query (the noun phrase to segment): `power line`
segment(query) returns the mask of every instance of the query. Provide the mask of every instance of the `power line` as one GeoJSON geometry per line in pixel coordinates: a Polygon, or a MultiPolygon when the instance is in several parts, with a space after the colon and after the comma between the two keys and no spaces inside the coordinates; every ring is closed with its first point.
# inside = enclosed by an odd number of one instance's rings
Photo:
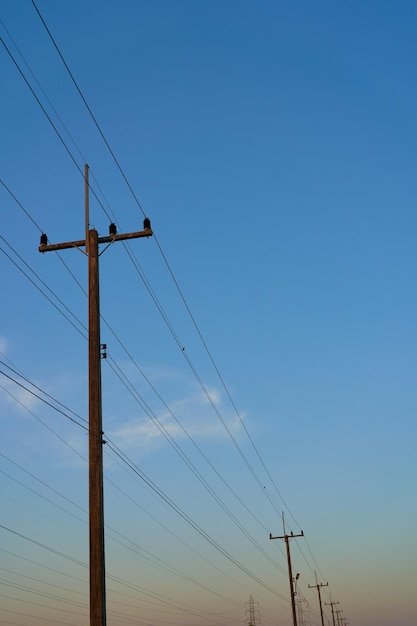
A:
{"type": "MultiPolygon", "coordinates": [[[[248,533],[236,518],[224,504],[209,485],[207,482],[191,463],[181,450],[180,448],[155,416],[153,416],[154,422],[161,428],[165,435],[191,470],[205,486],[223,509],[234,521],[251,542],[263,553],[265,557],[271,560],[270,556],[259,545],[248,533]]],[[[23,387],[23,388],[42,400],[42,398],[36,394],[32,392],[26,387],[22,385],[17,381],[5,373],[0,371],[4,375],[17,384],[23,387]]],[[[232,490],[236,498],[237,494],[232,490]]],[[[51,404],[45,401],[48,404],[54,408],[51,404]]],[[[280,566],[274,562],[275,565],[280,566]]],[[[149,413],[149,407],[148,409],[148,415],[149,413]]],[[[239,499],[241,503],[243,502],[239,499]]],[[[216,472],[219,476],[218,472],[216,472]]]]}
{"type": "MultiPolygon", "coordinates": [[[[266,472],[279,496],[292,517],[296,521],[287,504],[283,498],[265,465],[249,433],[213,358],[211,354],[182,291],[181,290],[172,270],[155,234],[154,235],[155,240],[170,274],[193,323],[219,378],[254,449],[263,467],[266,472]]],[[[143,215],[145,216],[145,213],[119,162],[112,149],[101,128],[66,61],[59,47],[38,8],[35,1],[31,1],[51,41],[63,64],[97,129],[112,157],[118,169],[143,215]]],[[[280,512],[273,502],[268,493],[264,488],[263,483],[256,474],[253,468],[239,446],[217,410],[213,405],[216,412],[227,432],[245,463],[261,489],[263,494],[267,497],[277,513],[280,512]]],[[[192,370],[201,384],[200,380],[193,365],[186,354],[184,355],[192,370]]],[[[212,405],[213,402],[203,384],[202,387],[212,405]]]]}
{"type": "MultiPolygon", "coordinates": [[[[269,474],[267,470],[267,469],[263,463],[262,459],[259,454],[248,432],[246,431],[248,433],[247,434],[250,439],[259,458],[259,459],[264,467],[264,468],[272,482],[274,482],[272,478],[269,474]]],[[[212,361],[215,368],[224,386],[224,382],[220,375],[220,372],[218,371],[214,361],[212,361]]],[[[277,489],[277,492],[280,497],[283,501],[287,509],[288,510],[289,510],[287,505],[283,499],[281,495],[277,489]]],[[[78,86],[75,81],[71,73],[71,76],[76,86],[80,93],[81,97],[83,97],[80,91],[78,86]]],[[[32,0],[32,2],[40,17],[41,17],[34,1],[32,0]]],[[[70,70],[69,69],[66,64],[65,61],[60,53],[59,53],[62,59],[67,68],[68,72],[70,70]]],[[[233,401],[228,392],[226,387],[226,392],[228,393],[231,403],[232,401],[233,406],[235,406],[233,402],[233,401]]],[[[85,103],[86,105],[91,115],[92,115],[91,111],[88,106],[86,102],[85,103]]],[[[240,418],[244,428],[246,430],[246,428],[247,427],[243,424],[243,420],[240,418]]],[[[253,473],[252,470],[250,465],[248,465],[249,470],[253,473]]],[[[259,486],[263,486],[262,485],[261,481],[258,482],[259,486]]],[[[204,339],[203,339],[201,335],[202,342],[203,340],[203,345],[205,345],[204,339]]],[[[99,130],[102,135],[102,130],[98,127],[99,130]]],[[[59,51],[54,41],[54,44],[58,51],[59,52],[59,51]]],[[[198,327],[196,327],[199,334],[200,334],[198,327]]],[[[186,308],[187,307],[188,309],[188,307],[185,301],[186,308]]],[[[210,359],[211,358],[212,360],[212,358],[209,352],[210,359]]],[[[186,359],[189,355],[185,355],[186,359]]],[[[189,312],[191,316],[191,311],[189,311],[189,312]]],[[[207,350],[208,350],[207,346],[205,346],[207,350]]],[[[50,35],[48,28],[47,30],[50,35]]],[[[104,141],[105,139],[103,135],[103,137],[104,141]]],[[[131,189],[130,186],[129,184],[129,188],[131,189]]],[[[239,417],[241,416],[238,413],[239,417]]],[[[276,489],[276,485],[273,483],[275,486],[276,489]]],[[[42,20],[43,22],[43,18],[41,18],[42,20]]],[[[46,24],[44,24],[46,28],[46,24]]],[[[236,411],[237,411],[236,407],[235,407],[236,411]]],[[[94,116],[93,119],[95,119],[94,116]]],[[[106,144],[107,146],[107,144],[106,140],[106,144]]],[[[291,512],[290,513],[292,516],[291,512]]]]}
{"type": "MultiPolygon", "coordinates": [[[[188,612],[197,610],[191,607],[183,608],[188,606],[178,602],[173,603],[171,599],[161,594],[147,590],[122,579],[109,573],[108,578],[113,581],[126,587],[144,594],[159,600],[168,606],[175,606],[175,608],[188,612]]],[[[16,536],[41,548],[51,552],[60,557],[70,561],[87,569],[87,564],[80,561],[43,543],[13,530],[1,524],[0,528],[16,536]]],[[[58,570],[47,567],[38,563],[41,566],[53,571],[58,572],[58,570]]],[[[37,564],[32,560],[25,558],[23,560],[37,564]]],[[[69,577],[77,580],[82,580],[71,576],[69,577]]],[[[12,554],[12,553],[2,550],[5,552],[12,554]]],[[[237,602],[233,603],[238,606],[237,602]]]]}
{"type": "Polygon", "coordinates": [[[142,207],[120,165],[104,134],[93,113],[86,100],[60,50],[37,6],[34,0],[31,1],[53,44],[67,71],[75,87],[87,109],[98,131],[110,153],[119,171],[133,196],[144,217],[147,217],[142,207]]]}
{"type": "MultiPolygon", "coordinates": [[[[85,338],[87,337],[83,332],[65,312],[61,310],[57,304],[45,293],[19,264],[0,246],[0,250],[9,260],[26,278],[51,304],[73,327],[79,334],[85,338]]],[[[25,263],[18,253],[12,248],[11,248],[18,258],[22,260],[25,264],[41,283],[49,290],[62,306],[63,306],[82,328],[85,328],[84,324],[78,319],[62,301],[30,267],[29,265],[25,263]]],[[[0,235],[1,240],[5,239],[0,235]]]]}
{"type": "MultiPolygon", "coordinates": [[[[181,348],[187,362],[217,415],[236,448],[241,457],[258,484],[262,492],[270,502],[276,512],[279,512],[268,492],[264,488],[263,483],[257,475],[254,469],[238,444],[213,401],[208,391],[191,360],[185,352],[184,348],[181,348]]],[[[37,96],[8,48],[2,39],[3,44],[11,58],[43,111],[77,168],[81,174],[81,170],[71,152],[37,96]]],[[[69,72],[74,83],[96,124],[98,126],[94,117],[87,103],[74,79],[53,38],[33,0],[32,1],[37,11],[60,56],[63,61],[65,66],[69,72]]],[[[169,322],[167,317],[163,314],[164,318],[168,325],[172,333],[174,328],[169,322]]],[[[203,338],[197,326],[193,317],[192,317],[194,324],[198,331],[201,338],[203,338]]],[[[107,140],[104,141],[108,147],[114,157],[114,155],[109,146],[107,140]]],[[[123,176],[132,192],[134,193],[129,184],[123,173],[123,176]]],[[[175,284],[179,290],[178,282],[174,279],[175,284]]],[[[239,419],[243,424],[243,420],[238,412],[239,419]]],[[[179,289],[182,298],[185,303],[185,298],[179,289]]],[[[161,313],[162,313],[161,305],[157,305],[161,313]]],[[[168,266],[171,274],[173,276],[172,270],[168,266]]],[[[187,304],[187,311],[191,312],[187,304]]],[[[178,344],[178,337],[174,334],[178,344]]],[[[166,263],[167,263],[165,255],[163,255],[166,263]]],[[[210,358],[213,361],[211,354],[209,353],[210,358]]],[[[225,382],[221,378],[223,386],[225,382]]],[[[245,425],[245,431],[249,434],[245,425]]],[[[206,350],[208,346],[204,343],[206,350]]],[[[156,303],[154,296],[152,296],[155,303],[156,303]]],[[[119,169],[121,169],[119,164],[117,162],[119,169]]],[[[219,373],[217,366],[216,371],[219,373]]],[[[103,137],[102,131],[99,129],[103,137]]],[[[141,206],[142,213],[144,211],[141,206]]],[[[259,457],[259,452],[256,451],[259,457]]],[[[228,395],[231,396],[227,390],[228,395]]],[[[137,200],[136,196],[133,197],[137,200]]],[[[96,198],[98,199],[95,193],[96,198]]]]}
{"type": "Polygon", "coordinates": [[[25,208],[17,198],[6,184],[1,178],[0,182],[9,194],[21,208],[28,218],[41,233],[43,232],[42,229],[37,223],[31,215],[25,208]]]}
{"type": "Polygon", "coordinates": [[[45,404],[49,406],[59,413],[84,430],[88,431],[88,428],[70,416],[60,409],[49,402],[21,383],[10,376],[5,372],[0,370],[0,374],[1,374],[8,379],[41,401],[45,404]]]}
{"type": "Polygon", "coordinates": [[[15,368],[1,360],[0,359],[0,364],[5,367],[13,373],[21,378],[27,383],[40,392],[45,396],[70,413],[83,422],[87,424],[89,422],[84,418],[80,416],[80,415],[73,411],[68,407],[31,381],[15,368]]]}
{"type": "MultiPolygon", "coordinates": [[[[128,542],[130,546],[129,550],[135,552],[138,550],[143,557],[177,575],[191,583],[196,584],[217,596],[230,601],[227,597],[215,591],[202,584],[181,572],[176,568],[166,563],[127,537],[110,526],[106,525],[106,529],[111,531],[120,538],[128,542]]],[[[79,506],[71,500],[24,468],[5,455],[0,452],[0,456],[14,465],[52,492],[61,497],[87,515],[88,511],[79,506]]],[[[86,520],[82,519],[74,514],[33,489],[0,469],[2,474],[36,495],[86,525],[86,520]]],[[[114,539],[112,540],[126,548],[128,546],[119,540],[114,539]]],[[[216,569],[226,576],[228,575],[217,567],[216,569]]],[[[210,562],[206,559],[204,560],[208,563],[210,562]]],[[[118,487],[112,483],[116,488],[118,487]]]]}
{"type": "MultiPolygon", "coordinates": [[[[188,467],[221,508],[256,548],[262,553],[264,557],[271,561],[276,567],[281,568],[249,533],[243,526],[235,515],[231,511],[230,509],[216,493],[199,471],[183,451],[161,422],[147,405],[142,405],[143,399],[140,403],[152,420],[153,422],[188,467]]],[[[249,512],[249,510],[242,501],[216,470],[217,475],[221,478],[224,484],[229,487],[232,493],[245,508],[249,512]]],[[[187,431],[183,428],[181,424],[176,420],[184,432],[188,435],[187,431]]],[[[130,392],[133,393],[131,388],[127,387],[130,392]]],[[[195,443],[192,437],[191,442],[195,443]]]]}
{"type": "MultiPolygon", "coordinates": [[[[24,63],[26,67],[42,93],[57,119],[58,119],[61,125],[84,163],[87,161],[80,148],[71,134],[68,128],[52,103],[46,92],[32,70],[23,54],[2,20],[0,18],[0,23],[4,29],[24,63]]],[[[111,214],[111,209],[97,180],[95,177],[93,172],[90,172],[92,177],[104,200],[111,214]]],[[[100,205],[107,217],[110,217],[102,205],[100,205]]],[[[41,232],[43,232],[40,228],[41,232]]]]}
{"type": "MultiPolygon", "coordinates": [[[[181,449],[175,441],[164,428],[153,414],[152,418],[154,422],[167,438],[189,467],[194,474],[199,477],[199,480],[203,482],[212,495],[229,516],[232,516],[231,512],[220,500],[206,481],[191,463],[181,450],[181,449]]],[[[226,482],[217,471],[194,441],[188,434],[184,428],[177,419],[172,412],[171,413],[181,428],[191,440],[195,446],[203,456],[223,482],[232,492],[233,494],[240,502],[245,507],[248,512],[250,512],[248,508],[226,482]]],[[[260,547],[258,543],[251,537],[247,533],[235,516],[232,517],[239,527],[259,550],[261,550],[266,558],[271,559],[270,555],[260,547]]],[[[237,445],[229,429],[225,424],[223,419],[212,401],[211,397],[208,393],[207,390],[199,377],[195,368],[191,365],[196,375],[206,392],[206,394],[219,416],[235,443],[237,445]]],[[[149,379],[145,378],[152,387],[156,394],[157,393],[155,388],[151,384],[149,379]]],[[[146,409],[149,416],[150,414],[149,406],[146,409]]],[[[67,310],[71,313],[71,311],[64,305],[67,310]]],[[[161,396],[158,393],[158,397],[162,400],[161,396]]],[[[43,281],[41,282],[49,289],[43,281]]],[[[53,295],[57,298],[56,294],[53,295]]],[[[142,371],[140,372],[144,375],[142,371]]],[[[21,259],[20,254],[19,257],[21,259]]],[[[62,303],[62,301],[58,300],[62,303]]]]}
{"type": "MultiPolygon", "coordinates": [[[[29,472],[3,454],[0,452],[0,456],[1,456],[10,462],[36,480],[49,489],[50,489],[56,494],[60,496],[65,498],[69,503],[74,504],[74,503],[57,491],[48,485],[43,481],[39,480],[34,474],[29,472]]],[[[0,472],[2,473],[21,485],[22,486],[37,494],[40,497],[46,500],[50,503],[53,504],[65,512],[75,517],[80,521],[84,521],[79,518],[62,507],[57,505],[47,498],[36,492],[31,488],[28,487],[19,481],[13,478],[9,475],[4,472],[0,472]]],[[[180,573],[177,569],[173,569],[176,573],[184,577],[184,575],[180,573]]],[[[163,562],[158,559],[163,566],[168,567],[167,564],[163,564],[163,562]]],[[[192,580],[187,576],[184,578],[190,581],[192,580]]],[[[126,539],[128,539],[119,533],[116,533],[126,539]]],[[[109,527],[114,532],[118,532],[113,529],[109,527]]],[[[79,507],[78,507],[84,512],[87,512],[79,507]]],[[[138,545],[136,544],[133,542],[134,545],[138,545]]],[[[195,580],[191,582],[196,582],[195,580]]],[[[214,593],[218,592],[212,591],[214,593]]],[[[143,550],[143,548],[140,549],[143,550]]]]}
{"type": "Polygon", "coordinates": [[[243,565],[236,559],[205,531],[194,521],[177,505],[148,477],[114,444],[107,439],[107,447],[123,462],[153,491],[191,527],[195,531],[211,545],[217,549],[223,556],[235,565],[242,571],[263,587],[274,594],[285,599],[285,597],[280,594],[243,565]]]}
{"type": "MultiPolygon", "coordinates": [[[[263,553],[265,557],[271,560],[270,555],[262,549],[259,545],[247,532],[240,523],[234,515],[232,518],[239,527],[259,550],[263,553]]],[[[205,483],[206,488],[210,491],[213,496],[222,507],[229,516],[233,515],[230,512],[220,500],[218,497],[207,483],[203,477],[199,473],[199,479],[205,483]]],[[[169,435],[165,429],[165,434],[169,439],[172,445],[179,451],[180,449],[173,439],[169,435]]],[[[187,458],[181,451],[180,454],[187,463],[192,471],[197,475],[197,470],[191,466],[189,461],[187,461],[187,458]]],[[[236,493],[232,489],[232,492],[239,500],[245,507],[248,510],[246,506],[243,503],[238,497],[236,493]]],[[[215,470],[217,474],[230,489],[231,489],[217,471],[215,470]]],[[[202,455],[202,452],[194,442],[194,444],[202,455]]],[[[186,432],[178,420],[177,421],[178,423],[185,432],[186,432]]],[[[279,568],[280,566],[274,562],[275,565],[279,568]]],[[[210,463],[211,467],[215,469],[213,465],[210,463]]],[[[147,380],[150,385],[150,382],[147,378],[147,380]]],[[[203,456],[208,461],[207,457],[203,456]]],[[[159,422],[159,427],[161,427],[160,424],[159,422]]],[[[148,412],[149,415],[149,409],[148,412]]]]}

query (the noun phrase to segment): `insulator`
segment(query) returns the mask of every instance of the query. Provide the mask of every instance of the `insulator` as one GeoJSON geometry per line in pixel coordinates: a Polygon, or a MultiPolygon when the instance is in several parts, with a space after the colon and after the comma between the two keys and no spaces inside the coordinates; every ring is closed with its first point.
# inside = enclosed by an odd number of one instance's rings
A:
{"type": "Polygon", "coordinates": [[[146,230],[151,228],[151,223],[149,218],[147,217],[146,216],[143,223],[143,227],[145,231],[146,230]]]}
{"type": "Polygon", "coordinates": [[[48,242],[47,235],[44,233],[42,233],[40,239],[40,245],[47,245],[47,240],[48,242]]]}
{"type": "Polygon", "coordinates": [[[111,223],[109,226],[109,232],[110,236],[113,236],[117,234],[117,231],[115,223],[111,223]]]}

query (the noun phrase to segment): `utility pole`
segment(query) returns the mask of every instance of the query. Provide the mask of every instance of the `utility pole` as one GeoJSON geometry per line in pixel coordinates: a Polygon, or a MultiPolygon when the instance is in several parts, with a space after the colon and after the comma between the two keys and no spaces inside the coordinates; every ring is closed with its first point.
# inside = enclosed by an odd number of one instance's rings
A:
{"type": "Polygon", "coordinates": [[[84,172],[85,208],[85,240],[48,245],[47,234],[42,234],[39,248],[39,252],[57,251],[71,248],[84,249],[88,259],[88,354],[89,386],[89,524],[90,580],[90,626],[106,626],[105,569],[104,534],[103,464],[102,394],[101,383],[100,307],[99,288],[99,244],[110,244],[116,241],[152,236],[149,218],[145,218],[143,231],[117,235],[115,223],[110,225],[109,236],[99,238],[96,229],[89,229],[89,196],[88,167],[86,163],[84,172]]]}
{"type": "Polygon", "coordinates": [[[339,604],[339,601],[335,602],[336,601],[332,601],[329,603],[324,603],[325,605],[329,605],[331,606],[332,616],[333,626],[336,626],[335,620],[334,607],[334,606],[339,604]]]}
{"type": "Polygon", "coordinates": [[[308,585],[309,588],[316,588],[318,592],[319,604],[320,608],[321,622],[322,626],[324,626],[324,621],[322,604],[320,588],[324,586],[328,586],[328,583],[323,584],[323,583],[318,584],[317,577],[317,572],[315,572],[316,584],[317,585],[312,586],[308,585]]]}
{"type": "Polygon", "coordinates": [[[302,530],[301,533],[302,534],[294,535],[292,531],[290,535],[286,534],[285,524],[284,517],[284,513],[282,513],[282,516],[284,535],[282,536],[273,537],[270,532],[270,540],[278,539],[282,539],[285,541],[287,557],[289,579],[291,599],[292,612],[293,622],[293,626],[297,626],[297,619],[295,599],[294,581],[293,579],[291,559],[290,548],[289,542],[291,538],[301,537],[305,536],[302,530]]]}
{"type": "Polygon", "coordinates": [[[335,611],[336,615],[337,621],[338,626],[341,626],[341,619],[343,619],[339,617],[339,614],[343,612],[343,610],[341,609],[339,609],[335,611]]]}

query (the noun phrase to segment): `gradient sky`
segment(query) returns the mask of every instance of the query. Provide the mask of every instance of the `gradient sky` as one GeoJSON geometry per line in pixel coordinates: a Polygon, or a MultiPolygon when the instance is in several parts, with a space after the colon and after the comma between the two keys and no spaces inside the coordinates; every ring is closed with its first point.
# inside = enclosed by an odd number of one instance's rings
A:
{"type": "Polygon", "coordinates": [[[88,625],[87,360],[87,258],[79,249],[39,255],[39,235],[45,231],[51,244],[85,238],[83,169],[90,164],[90,225],[106,236],[112,220],[121,232],[141,231],[144,214],[150,217],[155,237],[103,248],[100,259],[102,335],[109,356],[103,364],[103,419],[105,435],[105,504],[108,625],[189,626],[245,625],[251,595],[261,626],[291,625],[285,542],[268,538],[283,535],[282,510],[289,531],[306,536],[291,541],[293,570],[299,574],[300,623],[320,625],[316,581],[322,584],[326,626],[331,623],[330,602],[352,626],[415,626],[416,528],[416,287],[417,5],[413,1],[147,0],[1,0],[1,111],[0,503],[0,623],[29,626],[50,623],[88,625]],[[52,42],[51,34],[85,102],[52,42]]]}

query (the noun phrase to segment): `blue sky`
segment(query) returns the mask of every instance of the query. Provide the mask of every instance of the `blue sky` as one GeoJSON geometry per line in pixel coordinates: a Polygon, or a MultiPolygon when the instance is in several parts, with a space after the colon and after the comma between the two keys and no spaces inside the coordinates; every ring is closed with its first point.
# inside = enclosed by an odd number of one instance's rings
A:
{"type": "MultiPolygon", "coordinates": [[[[36,1],[36,5],[113,153],[109,151],[31,1],[3,0],[1,7],[1,202],[0,415],[1,581],[0,623],[20,624],[88,624],[87,366],[87,258],[78,250],[38,254],[40,232],[53,243],[84,239],[84,162],[90,165],[90,225],[106,236],[111,219],[122,233],[141,230],[144,214],[150,217],[155,237],[111,246],[100,256],[102,340],[108,347],[108,359],[103,362],[103,424],[110,445],[104,447],[108,624],[195,625],[245,624],[251,594],[264,626],[292,624],[283,541],[268,541],[269,534],[282,535],[282,510],[289,530],[306,536],[291,542],[294,571],[299,572],[300,622],[320,624],[314,571],[326,602],[336,601],[349,623],[356,626],[411,626],[416,623],[415,582],[417,504],[415,495],[416,395],[416,123],[417,6],[412,1],[308,2],[213,0],[36,1]],[[114,453],[115,445],[129,461],[130,467],[114,453]]],[[[332,624],[329,604],[325,604],[325,624],[332,624]]]]}

